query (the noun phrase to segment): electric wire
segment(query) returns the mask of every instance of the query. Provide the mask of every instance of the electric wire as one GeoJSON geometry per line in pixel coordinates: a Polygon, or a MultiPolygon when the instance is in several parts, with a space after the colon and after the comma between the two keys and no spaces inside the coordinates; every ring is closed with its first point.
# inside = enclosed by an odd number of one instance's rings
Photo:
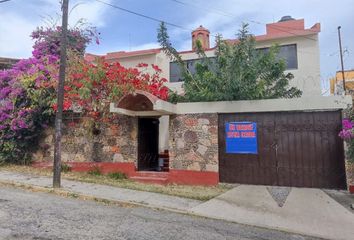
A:
{"type": "MultiPolygon", "coordinates": [[[[165,21],[161,19],[159,19],[152,17],[124,8],[101,0],[94,0],[101,3],[119,10],[133,14],[137,16],[139,16],[159,23],[163,22],[167,25],[169,25],[183,30],[190,31],[190,32],[194,30],[193,29],[187,28],[177,24],[165,21]]],[[[310,40],[316,41],[317,40],[308,37],[295,34],[292,34],[300,37],[304,37],[310,40]]],[[[172,0],[172,1],[184,4],[185,5],[187,4],[177,0],[172,0]]],[[[258,24],[262,24],[262,23],[255,21],[250,21],[258,24]]],[[[301,51],[302,52],[308,54],[313,54],[313,53],[301,51]]],[[[210,34],[214,37],[218,37],[218,35],[216,35],[210,34]]],[[[286,31],[284,31],[290,33],[292,32],[286,31]]]]}
{"type": "Polygon", "coordinates": [[[124,8],[121,7],[101,0],[94,0],[96,1],[106,5],[122,11],[138,16],[160,23],[163,22],[167,25],[182,29],[188,31],[193,31],[193,30],[182,26],[177,24],[165,21],[164,20],[149,16],[148,16],[144,14],[140,13],[124,8]]]}
{"type": "MultiPolygon", "coordinates": [[[[218,9],[213,8],[213,9],[208,8],[204,7],[200,8],[202,7],[193,4],[189,2],[184,2],[177,0],[170,0],[172,1],[179,4],[187,6],[192,6],[196,8],[201,9],[205,11],[217,14],[228,17],[233,18],[231,19],[237,18],[237,16],[218,9]]],[[[317,41],[314,39],[306,36],[300,35],[290,31],[284,30],[284,28],[292,30],[300,30],[298,29],[289,27],[281,26],[283,27],[278,26],[268,25],[268,27],[287,33],[292,34],[292,35],[302,37],[313,41],[317,41]]],[[[249,19],[244,21],[248,22],[246,21],[251,22],[255,24],[262,25],[267,25],[266,23],[258,22],[260,21],[250,20],[249,19]]],[[[311,31],[311,30],[312,29],[308,30],[311,31]]],[[[315,30],[314,33],[316,33],[315,30]]]]}
{"type": "MultiPolygon", "coordinates": [[[[153,17],[127,9],[116,5],[111,3],[106,2],[101,0],[94,0],[96,1],[111,7],[134,15],[148,19],[159,23],[163,22],[167,25],[169,25],[183,30],[192,32],[194,30],[177,24],[165,21],[164,20],[153,17]]],[[[307,54],[313,54],[313,53],[300,50],[297,51],[307,54]]],[[[211,36],[216,37],[218,37],[218,35],[215,35],[211,34],[211,36]]],[[[305,37],[309,39],[315,41],[314,39],[305,37]]],[[[301,36],[303,37],[304,37],[306,36],[301,36]]],[[[179,0],[178,2],[180,2],[179,0]]],[[[291,33],[290,31],[289,33],[291,33]]],[[[298,35],[300,36],[302,35],[298,35]]]]}

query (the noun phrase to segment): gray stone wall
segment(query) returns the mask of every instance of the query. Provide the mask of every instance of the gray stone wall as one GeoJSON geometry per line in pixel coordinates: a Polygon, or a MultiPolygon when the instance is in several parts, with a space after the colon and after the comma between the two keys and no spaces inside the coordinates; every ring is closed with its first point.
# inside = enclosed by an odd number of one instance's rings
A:
{"type": "Polygon", "coordinates": [[[169,142],[170,148],[170,168],[173,169],[185,170],[204,171],[218,172],[218,117],[216,113],[214,114],[193,114],[175,115],[170,117],[170,138],[169,142]]]}
{"type": "MultiPolygon", "coordinates": [[[[118,116],[114,119],[109,121],[99,123],[97,129],[93,132],[92,124],[92,120],[86,118],[80,119],[77,123],[73,124],[70,120],[64,122],[62,142],[62,161],[69,162],[136,162],[137,156],[137,119],[135,118],[124,116],[118,116]]],[[[50,127],[44,132],[40,142],[38,151],[33,154],[33,161],[53,161],[54,151],[54,128],[50,127]]]]}
{"type": "Polygon", "coordinates": [[[354,163],[350,162],[347,159],[346,164],[346,174],[348,188],[350,186],[354,186],[354,163]]]}

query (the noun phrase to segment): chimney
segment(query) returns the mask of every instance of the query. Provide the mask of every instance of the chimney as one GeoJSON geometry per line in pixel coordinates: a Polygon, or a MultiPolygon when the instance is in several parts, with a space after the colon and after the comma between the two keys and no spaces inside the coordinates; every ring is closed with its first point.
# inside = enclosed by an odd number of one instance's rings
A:
{"type": "Polygon", "coordinates": [[[210,47],[209,34],[210,34],[209,30],[205,28],[201,25],[200,26],[192,32],[192,50],[195,51],[196,49],[196,42],[198,39],[201,43],[203,49],[209,49],[210,47]]]}

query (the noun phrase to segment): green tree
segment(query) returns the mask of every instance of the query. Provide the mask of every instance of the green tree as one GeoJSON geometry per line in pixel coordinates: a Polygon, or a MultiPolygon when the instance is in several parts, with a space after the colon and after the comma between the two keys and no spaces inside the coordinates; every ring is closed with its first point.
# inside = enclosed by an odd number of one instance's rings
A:
{"type": "Polygon", "coordinates": [[[184,82],[184,95],[171,94],[171,101],[187,102],[208,101],[254,100],[259,99],[286,98],[300,97],[302,93],[299,89],[289,86],[289,82],[293,79],[292,73],[285,73],[286,67],[284,60],[278,58],[279,46],[272,46],[268,51],[257,50],[254,36],[249,33],[248,24],[243,24],[237,35],[238,37],[237,42],[232,44],[223,40],[221,36],[218,36],[216,42],[216,57],[212,60],[207,58],[202,48],[201,43],[197,41],[197,50],[200,60],[196,65],[196,74],[191,74],[186,67],[181,57],[171,43],[167,31],[165,24],[161,23],[158,33],[158,40],[164,51],[171,59],[179,64],[184,82]]]}

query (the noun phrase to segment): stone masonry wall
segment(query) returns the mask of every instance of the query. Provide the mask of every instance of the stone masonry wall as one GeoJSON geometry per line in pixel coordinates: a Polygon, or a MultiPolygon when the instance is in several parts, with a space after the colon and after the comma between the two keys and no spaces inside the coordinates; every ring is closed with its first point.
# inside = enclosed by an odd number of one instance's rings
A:
{"type": "Polygon", "coordinates": [[[186,114],[184,115],[176,115],[170,117],[170,138],[169,142],[170,148],[170,168],[173,169],[184,170],[205,171],[218,172],[218,118],[217,114],[186,114]]]}
{"type": "Polygon", "coordinates": [[[351,186],[352,190],[350,191],[354,191],[354,163],[350,162],[347,159],[346,164],[346,175],[348,188],[350,188],[351,186]]]}
{"type": "MultiPolygon", "coordinates": [[[[81,119],[78,123],[74,124],[69,121],[65,121],[64,124],[62,140],[62,161],[67,162],[136,162],[137,156],[137,119],[135,118],[124,116],[120,116],[109,122],[100,123],[96,131],[92,131],[92,120],[85,118],[81,119]]],[[[39,149],[33,156],[33,161],[53,161],[54,151],[54,128],[48,128],[44,133],[39,145],[39,149]]]]}

